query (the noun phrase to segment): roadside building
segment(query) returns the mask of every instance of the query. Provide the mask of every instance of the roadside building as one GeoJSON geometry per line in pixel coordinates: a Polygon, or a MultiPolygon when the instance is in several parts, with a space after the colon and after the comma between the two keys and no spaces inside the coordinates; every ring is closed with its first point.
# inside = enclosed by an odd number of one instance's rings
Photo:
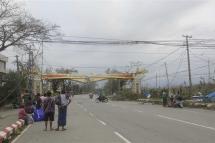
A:
{"type": "Polygon", "coordinates": [[[0,55],[0,86],[2,86],[2,84],[3,84],[5,80],[4,79],[5,73],[6,75],[6,64],[8,60],[9,59],[5,56],[1,54],[0,55]]]}

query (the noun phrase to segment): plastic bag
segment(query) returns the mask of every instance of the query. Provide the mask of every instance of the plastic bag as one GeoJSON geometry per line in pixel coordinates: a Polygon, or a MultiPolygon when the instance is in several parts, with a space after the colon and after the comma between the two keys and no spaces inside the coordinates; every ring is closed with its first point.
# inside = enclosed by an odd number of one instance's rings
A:
{"type": "Polygon", "coordinates": [[[39,109],[35,109],[32,117],[33,117],[33,118],[35,122],[41,121],[45,120],[44,119],[45,114],[43,109],[41,108],[39,109]]]}

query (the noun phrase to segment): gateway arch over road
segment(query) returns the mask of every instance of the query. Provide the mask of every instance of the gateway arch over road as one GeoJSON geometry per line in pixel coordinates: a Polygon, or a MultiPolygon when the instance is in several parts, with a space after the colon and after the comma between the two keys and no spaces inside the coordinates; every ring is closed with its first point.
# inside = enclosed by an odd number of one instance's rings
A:
{"type": "Polygon", "coordinates": [[[140,93],[140,85],[141,79],[144,75],[146,72],[146,70],[141,70],[137,69],[137,71],[132,73],[124,72],[126,73],[119,72],[121,73],[117,73],[99,74],[86,75],[78,74],[65,74],[55,73],[43,74],[42,77],[43,80],[71,80],[84,83],[94,82],[111,79],[115,79],[128,80],[132,81],[132,91],[135,93],[140,93]]]}

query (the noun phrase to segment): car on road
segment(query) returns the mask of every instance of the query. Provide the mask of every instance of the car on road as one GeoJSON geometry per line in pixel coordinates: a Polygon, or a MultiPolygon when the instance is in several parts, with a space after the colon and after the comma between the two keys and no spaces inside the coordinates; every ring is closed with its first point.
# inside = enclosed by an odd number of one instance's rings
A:
{"type": "Polygon", "coordinates": [[[201,102],[205,100],[205,96],[201,95],[203,96],[192,96],[192,100],[197,102],[201,102]]]}

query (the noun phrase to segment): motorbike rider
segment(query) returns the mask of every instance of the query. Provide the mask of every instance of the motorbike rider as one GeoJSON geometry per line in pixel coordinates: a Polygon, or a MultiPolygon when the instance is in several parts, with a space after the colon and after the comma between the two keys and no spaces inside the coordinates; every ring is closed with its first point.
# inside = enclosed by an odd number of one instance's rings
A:
{"type": "Polygon", "coordinates": [[[100,94],[98,98],[99,101],[102,101],[106,99],[106,97],[105,96],[100,94]]]}
{"type": "Polygon", "coordinates": [[[183,101],[182,97],[179,92],[179,90],[175,98],[175,106],[178,107],[183,108],[183,101]]]}
{"type": "Polygon", "coordinates": [[[101,102],[104,102],[108,100],[103,91],[99,91],[101,92],[98,94],[97,100],[101,102]]]}

